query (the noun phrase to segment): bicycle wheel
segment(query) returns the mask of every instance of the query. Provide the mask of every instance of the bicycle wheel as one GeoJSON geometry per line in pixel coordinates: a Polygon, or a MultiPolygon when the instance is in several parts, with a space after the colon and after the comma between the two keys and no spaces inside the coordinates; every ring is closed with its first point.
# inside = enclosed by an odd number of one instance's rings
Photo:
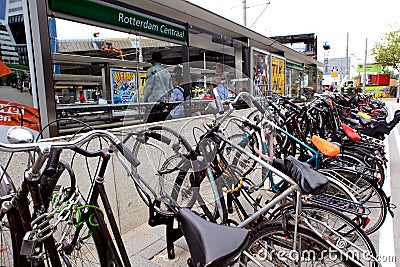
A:
{"type": "MultiPolygon", "coordinates": [[[[250,172],[254,171],[256,164],[255,160],[242,153],[234,148],[227,143],[224,148],[224,156],[230,164],[237,167],[240,172],[242,177],[247,176],[250,172]]],[[[232,135],[227,138],[233,142],[233,143],[238,145],[243,148],[250,153],[253,154],[255,153],[253,148],[254,144],[254,137],[249,135],[248,133],[240,133],[232,135]]]]}
{"type": "MultiPolygon", "coordinates": [[[[21,217],[20,217],[17,209],[14,207],[9,209],[6,214],[2,214],[3,216],[0,222],[0,266],[30,266],[25,256],[21,256],[20,253],[24,232],[22,225],[21,217]]],[[[2,197],[2,201],[0,201],[0,204],[3,205],[3,202],[11,199],[11,195],[9,199],[4,198],[11,193],[16,192],[15,187],[12,181],[0,165],[0,174],[1,178],[0,187],[0,196],[2,197]]]]}
{"type": "MultiPolygon", "coordinates": [[[[371,241],[364,231],[354,222],[347,216],[333,209],[319,205],[308,203],[302,205],[302,225],[307,228],[308,228],[327,242],[336,250],[340,250],[349,257],[356,255],[361,256],[354,260],[364,266],[370,266],[369,263],[377,264],[378,262],[374,260],[377,254],[371,241]],[[368,255],[370,257],[361,257],[364,255],[368,255]]],[[[271,217],[274,219],[280,219],[283,213],[291,220],[295,215],[295,208],[293,205],[289,205],[277,210],[271,217]]]]}
{"type": "Polygon", "coordinates": [[[62,202],[52,209],[57,209],[56,214],[60,220],[56,227],[56,231],[52,234],[63,266],[77,266],[81,267],[88,266],[114,266],[117,262],[110,247],[112,243],[111,237],[107,238],[104,230],[105,224],[104,220],[98,207],[91,205],[84,205],[80,192],[74,192],[73,201],[62,202]],[[70,204],[73,203],[77,202],[77,204],[70,204]],[[63,215],[70,214],[67,216],[63,215]]]}
{"type": "Polygon", "coordinates": [[[18,255],[21,247],[23,236],[22,222],[21,221],[17,210],[14,208],[7,212],[1,221],[0,230],[0,266],[30,266],[30,263],[27,262],[26,257],[18,255]]]}
{"type": "Polygon", "coordinates": [[[293,251],[294,238],[294,226],[288,224],[285,230],[282,226],[282,221],[272,221],[260,224],[251,230],[251,234],[248,246],[245,252],[250,254],[254,259],[250,259],[246,254],[242,254],[239,260],[241,266],[293,266],[293,262],[297,266],[354,266],[350,261],[340,256],[337,251],[330,249],[329,245],[317,235],[309,230],[300,226],[297,228],[296,245],[296,251],[293,251]]]}
{"type": "Polygon", "coordinates": [[[132,167],[133,174],[136,179],[135,184],[140,196],[147,205],[158,204],[154,207],[158,213],[173,217],[173,213],[163,204],[166,201],[171,204],[180,206],[180,201],[188,201],[191,197],[191,186],[189,178],[192,171],[190,162],[185,157],[191,149],[190,145],[184,137],[170,128],[163,126],[154,126],[147,129],[161,138],[151,138],[151,136],[142,138],[138,137],[133,145],[132,151],[141,163],[137,168],[132,167]],[[186,166],[179,166],[180,163],[186,166]]]}
{"type": "Polygon", "coordinates": [[[368,234],[374,233],[381,227],[385,220],[387,215],[388,209],[388,203],[387,198],[383,190],[374,183],[368,180],[363,178],[363,175],[357,174],[356,172],[348,170],[335,170],[334,172],[335,178],[339,180],[348,187],[351,192],[357,199],[370,213],[368,217],[369,221],[364,230],[368,234]]]}

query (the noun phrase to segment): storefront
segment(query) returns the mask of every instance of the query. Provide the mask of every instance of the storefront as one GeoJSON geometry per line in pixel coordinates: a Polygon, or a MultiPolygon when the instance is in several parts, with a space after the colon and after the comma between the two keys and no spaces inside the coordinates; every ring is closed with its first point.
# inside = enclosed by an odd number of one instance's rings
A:
{"type": "MultiPolygon", "coordinates": [[[[259,96],[268,95],[269,92],[280,94],[291,92],[293,87],[298,86],[299,72],[290,71],[289,80],[286,61],[291,60],[306,65],[320,63],[279,43],[185,1],[175,1],[172,5],[160,0],[150,2],[129,0],[117,2],[84,0],[63,1],[59,0],[29,1],[28,10],[31,25],[36,25],[29,34],[28,55],[36,60],[31,64],[33,83],[33,100],[39,108],[40,122],[42,126],[54,120],[71,116],[96,125],[106,124],[114,127],[124,125],[123,121],[129,114],[131,123],[143,121],[142,115],[148,104],[142,102],[147,70],[151,65],[149,61],[153,52],[158,51],[163,55],[162,64],[163,68],[173,75],[181,75],[181,85],[190,103],[185,110],[185,115],[190,116],[202,108],[201,104],[210,92],[216,76],[228,90],[230,96],[242,91],[248,91],[259,96]],[[84,40],[67,41],[59,39],[56,34],[49,35],[49,18],[55,18],[55,23],[73,23],[75,29],[95,26],[100,28],[100,33],[84,40]],[[107,30],[112,30],[121,34],[117,39],[101,35],[107,30]]],[[[49,136],[58,135],[68,123],[59,123],[51,126],[45,134],[49,136]]]]}

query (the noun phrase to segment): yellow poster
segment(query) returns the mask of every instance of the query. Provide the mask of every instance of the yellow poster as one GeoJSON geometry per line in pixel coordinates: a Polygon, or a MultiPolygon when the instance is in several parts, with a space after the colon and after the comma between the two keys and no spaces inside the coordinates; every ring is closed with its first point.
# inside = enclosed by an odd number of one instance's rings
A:
{"type": "Polygon", "coordinates": [[[142,100],[144,93],[144,88],[146,80],[146,72],[139,72],[139,87],[140,97],[142,100]]]}
{"type": "Polygon", "coordinates": [[[278,94],[282,94],[284,93],[285,79],[285,61],[282,59],[273,57],[272,60],[272,89],[273,93],[278,94]]]}

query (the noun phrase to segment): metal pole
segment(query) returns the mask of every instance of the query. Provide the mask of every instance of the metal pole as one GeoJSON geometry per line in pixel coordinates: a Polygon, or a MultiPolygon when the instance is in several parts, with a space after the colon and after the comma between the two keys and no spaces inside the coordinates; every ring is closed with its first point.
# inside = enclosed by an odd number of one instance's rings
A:
{"type": "MultiPolygon", "coordinates": [[[[53,80],[53,75],[50,48],[50,39],[49,35],[47,1],[45,0],[28,0],[29,17],[31,28],[31,37],[32,39],[27,42],[32,42],[34,63],[35,67],[35,73],[36,77],[30,77],[36,80],[38,98],[39,114],[40,115],[41,127],[45,126],[50,122],[56,120],[56,109],[55,96],[53,80]]],[[[58,136],[58,125],[53,122],[44,132],[43,138],[58,136]]]]}
{"type": "Polygon", "coordinates": [[[368,40],[366,37],[365,55],[364,62],[364,70],[363,85],[363,93],[365,93],[366,87],[366,73],[367,57],[367,40],[368,40]]]}
{"type": "Polygon", "coordinates": [[[247,7],[246,0],[243,0],[243,18],[244,24],[243,22],[244,27],[247,27],[247,14],[246,16],[247,9],[246,11],[247,7]]]}
{"type": "Polygon", "coordinates": [[[348,78],[350,77],[349,64],[349,53],[348,49],[349,41],[349,33],[347,33],[346,51],[346,74],[348,77],[348,78]]]}
{"type": "Polygon", "coordinates": [[[396,96],[397,94],[396,98],[396,102],[399,103],[400,93],[400,70],[399,68],[398,75],[398,80],[397,91],[396,96]]]}

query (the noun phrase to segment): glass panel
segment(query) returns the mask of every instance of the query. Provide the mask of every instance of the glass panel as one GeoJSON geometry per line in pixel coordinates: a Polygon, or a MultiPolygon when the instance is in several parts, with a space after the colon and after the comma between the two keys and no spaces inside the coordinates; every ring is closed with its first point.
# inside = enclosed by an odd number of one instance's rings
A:
{"type": "Polygon", "coordinates": [[[22,1],[0,1],[0,62],[0,141],[7,143],[6,134],[11,127],[23,125],[22,126],[31,128],[37,134],[40,129],[39,113],[35,102],[32,95],[31,79],[30,76],[26,34],[25,30],[22,1]]]}
{"type": "MultiPolygon", "coordinates": [[[[137,35],[129,34],[58,19],[56,34],[51,37],[54,45],[53,53],[57,53],[53,58],[54,86],[58,118],[82,119],[90,124],[104,124],[118,126],[205,114],[209,112],[207,108],[213,97],[212,88],[218,86],[222,99],[234,98],[237,93],[244,90],[250,91],[248,86],[250,79],[235,68],[235,53],[241,52],[241,42],[230,39],[219,39],[206,33],[198,33],[196,46],[187,47],[180,44],[137,35]],[[77,111],[76,107],[85,107],[84,111],[77,111]],[[65,29],[83,29],[77,32],[65,29]],[[190,62],[182,62],[187,57],[190,62]]],[[[59,124],[62,132],[67,132],[76,125],[76,121],[67,121],[59,124]]]]}
{"type": "Polygon", "coordinates": [[[291,97],[296,98],[300,97],[301,85],[302,77],[302,73],[300,70],[292,69],[291,70],[291,86],[290,90],[291,94],[291,97]]]}

